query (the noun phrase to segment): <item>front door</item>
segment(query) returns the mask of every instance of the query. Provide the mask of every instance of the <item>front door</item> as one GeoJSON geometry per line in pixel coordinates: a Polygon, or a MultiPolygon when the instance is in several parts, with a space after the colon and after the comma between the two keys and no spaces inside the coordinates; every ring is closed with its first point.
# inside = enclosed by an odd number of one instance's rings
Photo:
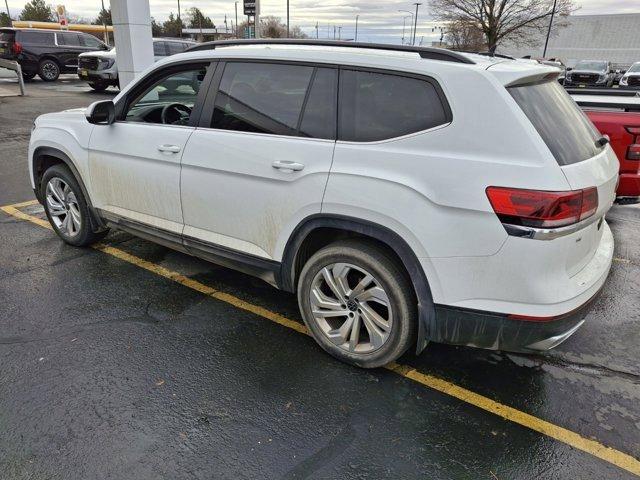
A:
{"type": "Polygon", "coordinates": [[[151,81],[146,81],[137,89],[133,89],[127,98],[122,99],[125,103],[118,121],[111,125],[96,125],[91,135],[89,157],[89,164],[93,203],[98,208],[113,215],[126,218],[161,229],[180,234],[182,229],[182,218],[180,194],[180,162],[187,140],[194,130],[191,123],[206,68],[203,64],[191,64],[179,67],[169,67],[158,72],[151,81]]]}
{"type": "Polygon", "coordinates": [[[210,115],[203,114],[200,125],[189,140],[183,159],[181,191],[185,226],[184,233],[186,243],[194,239],[263,258],[279,260],[288,235],[303,218],[320,212],[335,145],[337,89],[337,70],[299,64],[229,61],[219,65],[207,103],[210,115]],[[214,89],[219,81],[217,93],[214,89]]]}

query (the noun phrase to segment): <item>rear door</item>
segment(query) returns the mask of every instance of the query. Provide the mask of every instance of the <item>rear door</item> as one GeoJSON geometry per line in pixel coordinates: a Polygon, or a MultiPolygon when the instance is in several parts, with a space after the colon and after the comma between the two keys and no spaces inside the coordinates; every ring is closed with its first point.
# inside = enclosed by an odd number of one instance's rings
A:
{"type": "Polygon", "coordinates": [[[195,242],[213,244],[259,257],[278,260],[289,234],[303,218],[320,212],[323,194],[331,165],[336,136],[337,70],[302,64],[241,61],[230,61],[219,64],[199,127],[190,138],[182,162],[181,190],[185,227],[183,231],[187,247],[195,242]]]}

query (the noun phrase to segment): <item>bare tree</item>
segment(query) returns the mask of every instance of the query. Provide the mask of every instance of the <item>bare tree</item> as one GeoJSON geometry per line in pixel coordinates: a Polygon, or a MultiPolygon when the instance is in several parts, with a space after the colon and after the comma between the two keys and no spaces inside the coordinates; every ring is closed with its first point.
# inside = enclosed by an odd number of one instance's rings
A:
{"type": "Polygon", "coordinates": [[[463,51],[482,51],[486,50],[486,43],[483,32],[477,23],[466,21],[461,19],[449,23],[445,35],[445,39],[448,46],[454,50],[463,51]]]}
{"type": "MultiPolygon", "coordinates": [[[[429,0],[432,15],[439,20],[449,22],[463,21],[473,23],[483,32],[489,51],[494,52],[498,45],[506,40],[516,45],[534,45],[538,43],[540,34],[546,32],[553,8],[554,0],[429,0]]],[[[574,0],[557,0],[554,21],[554,29],[567,25],[567,16],[576,9],[574,0]]]]}
{"type": "MultiPolygon", "coordinates": [[[[260,18],[260,32],[262,37],[267,38],[285,38],[287,35],[287,27],[281,20],[279,17],[271,16],[264,16],[260,18]]],[[[301,29],[299,26],[292,26],[289,30],[290,38],[306,38],[307,36],[301,29]]]]}

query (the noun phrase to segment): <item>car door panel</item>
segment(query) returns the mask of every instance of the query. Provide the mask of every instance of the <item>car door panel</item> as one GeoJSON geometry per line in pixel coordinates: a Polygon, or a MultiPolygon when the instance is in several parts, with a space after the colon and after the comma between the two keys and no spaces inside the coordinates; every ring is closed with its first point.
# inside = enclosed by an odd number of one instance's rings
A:
{"type": "Polygon", "coordinates": [[[323,193],[327,180],[335,143],[329,140],[283,137],[218,130],[198,129],[189,140],[183,159],[182,180],[182,197],[184,216],[184,235],[271,260],[276,256],[277,244],[284,232],[291,232],[300,221],[309,216],[320,212],[323,193]],[[305,164],[303,170],[289,172],[272,167],[275,161],[305,164]]]}
{"type": "Polygon", "coordinates": [[[91,135],[89,153],[89,169],[93,192],[92,200],[96,207],[105,211],[170,232],[181,234],[183,225],[180,192],[181,158],[188,140],[194,131],[196,122],[211,76],[204,76],[208,65],[198,62],[191,64],[165,67],[143,79],[116,107],[119,120],[111,125],[96,125],[91,135]],[[176,103],[188,107],[182,114],[174,111],[172,116],[168,114],[176,103]]]}
{"type": "Polygon", "coordinates": [[[189,139],[182,161],[181,189],[183,208],[185,241],[194,238],[262,258],[279,260],[289,235],[304,218],[319,213],[335,147],[335,111],[337,100],[337,70],[306,65],[259,63],[243,62],[228,62],[219,65],[203,111],[200,126],[189,139]]]}
{"type": "Polygon", "coordinates": [[[118,122],[109,126],[96,126],[92,135],[89,161],[95,206],[121,216],[173,232],[181,232],[182,226],[179,185],[181,155],[185,145],[194,128],[152,124],[118,122]],[[159,151],[161,146],[171,146],[179,148],[179,152],[159,151]]]}

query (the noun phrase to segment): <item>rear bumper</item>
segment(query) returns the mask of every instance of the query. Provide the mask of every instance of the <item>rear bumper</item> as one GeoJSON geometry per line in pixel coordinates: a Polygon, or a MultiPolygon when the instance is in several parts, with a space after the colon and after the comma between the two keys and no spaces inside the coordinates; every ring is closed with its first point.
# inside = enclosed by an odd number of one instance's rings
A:
{"type": "Polygon", "coordinates": [[[592,305],[599,295],[600,290],[578,309],[546,321],[536,321],[510,318],[507,314],[487,312],[436,305],[436,315],[435,328],[431,336],[434,341],[449,344],[470,346],[478,348],[516,352],[532,352],[548,350],[558,345],[567,339],[581,327],[592,305]]]}
{"type": "Polygon", "coordinates": [[[619,183],[616,191],[616,195],[618,198],[623,197],[640,197],[640,173],[622,173],[619,177],[619,183]]]}

